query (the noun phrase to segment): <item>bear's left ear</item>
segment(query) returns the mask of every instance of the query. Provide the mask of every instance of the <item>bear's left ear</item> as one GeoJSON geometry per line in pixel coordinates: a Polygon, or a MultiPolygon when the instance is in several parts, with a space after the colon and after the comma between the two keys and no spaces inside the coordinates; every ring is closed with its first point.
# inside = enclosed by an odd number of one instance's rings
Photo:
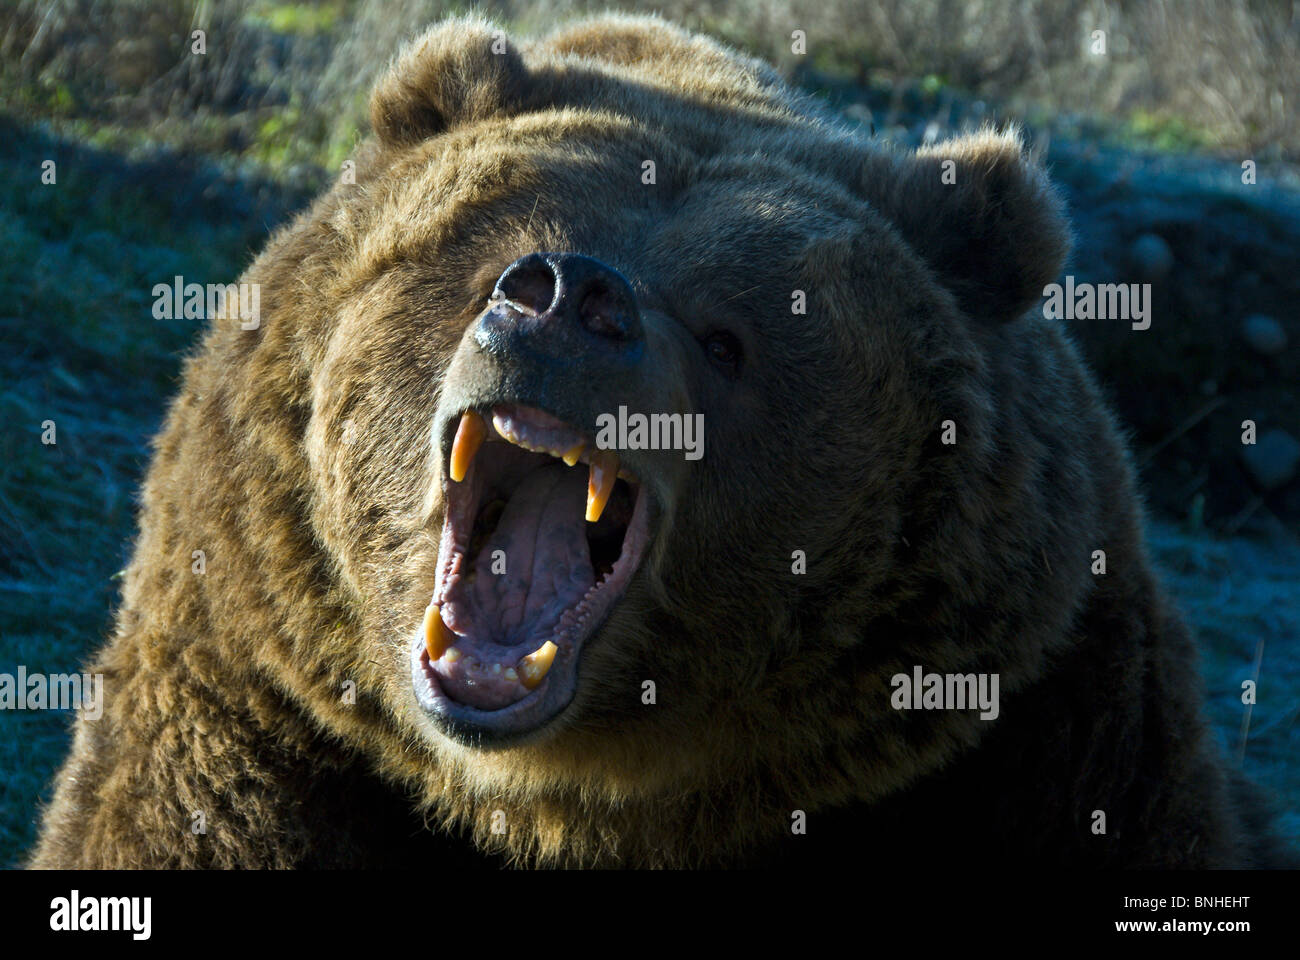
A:
{"type": "Polygon", "coordinates": [[[528,72],[518,51],[501,30],[484,18],[466,17],[442,22],[408,44],[376,85],[370,100],[371,126],[383,142],[396,146],[411,145],[433,136],[461,122],[480,120],[506,112],[522,98],[528,72]]]}
{"type": "Polygon", "coordinates": [[[1039,164],[1027,158],[1017,132],[983,131],[924,148],[898,161],[886,180],[887,189],[873,191],[874,205],[886,215],[971,317],[998,322],[1016,319],[1042,296],[1043,287],[1056,279],[1071,246],[1063,205],[1039,164]]]}

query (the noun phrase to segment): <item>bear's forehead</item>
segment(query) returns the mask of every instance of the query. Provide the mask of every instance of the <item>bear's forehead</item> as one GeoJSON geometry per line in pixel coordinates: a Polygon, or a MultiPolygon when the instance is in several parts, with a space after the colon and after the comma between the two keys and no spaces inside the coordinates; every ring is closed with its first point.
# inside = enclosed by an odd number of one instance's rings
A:
{"type": "Polygon", "coordinates": [[[769,251],[795,248],[861,220],[864,201],[847,190],[843,177],[830,176],[826,167],[809,161],[809,145],[787,148],[795,138],[710,135],[701,139],[694,130],[677,131],[626,118],[584,116],[568,109],[494,120],[445,135],[391,171],[385,188],[368,196],[388,209],[377,218],[379,223],[487,220],[496,228],[510,227],[522,198],[529,202],[527,225],[560,226],[579,234],[655,234],[681,252],[760,246],[769,251]]]}
{"type": "Polygon", "coordinates": [[[827,238],[860,230],[852,201],[783,165],[746,156],[707,158],[685,157],[686,166],[670,182],[643,186],[636,174],[625,177],[626,155],[600,155],[573,162],[545,152],[535,156],[492,154],[445,169],[442,161],[433,161],[423,176],[406,179],[398,193],[386,195],[385,209],[373,218],[374,235],[394,258],[481,265],[484,276],[493,278],[514,259],[537,250],[569,250],[595,257],[620,269],[646,298],[661,300],[680,311],[696,313],[717,307],[731,311],[765,303],[789,303],[790,291],[808,265],[807,250],[827,238]],[[443,260],[443,253],[453,251],[454,260],[443,260]]]}

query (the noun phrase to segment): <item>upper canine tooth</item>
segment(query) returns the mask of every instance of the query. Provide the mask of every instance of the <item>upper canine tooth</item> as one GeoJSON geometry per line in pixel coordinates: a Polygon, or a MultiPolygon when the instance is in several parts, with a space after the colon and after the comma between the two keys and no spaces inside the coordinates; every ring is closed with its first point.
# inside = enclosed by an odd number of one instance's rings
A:
{"type": "Polygon", "coordinates": [[[466,475],[469,467],[487,435],[487,425],[482,416],[473,411],[467,411],[462,415],[453,443],[449,470],[451,479],[456,482],[462,481],[466,475]]]}
{"type": "Polygon", "coordinates": [[[586,520],[593,523],[599,520],[611,495],[618,475],[619,465],[619,458],[617,453],[611,450],[596,450],[591,453],[589,468],[589,479],[586,509],[586,520]]]}
{"type": "Polygon", "coordinates": [[[531,654],[520,659],[518,666],[518,670],[522,684],[529,690],[533,690],[541,683],[551,666],[558,648],[553,642],[547,641],[531,654]]]}
{"type": "Polygon", "coordinates": [[[563,454],[562,459],[565,464],[571,467],[576,465],[586,446],[585,442],[581,442],[563,454]]]}
{"type": "Polygon", "coordinates": [[[426,647],[431,663],[440,659],[455,640],[456,636],[442,621],[439,607],[432,604],[425,610],[424,621],[424,634],[426,647]]]}

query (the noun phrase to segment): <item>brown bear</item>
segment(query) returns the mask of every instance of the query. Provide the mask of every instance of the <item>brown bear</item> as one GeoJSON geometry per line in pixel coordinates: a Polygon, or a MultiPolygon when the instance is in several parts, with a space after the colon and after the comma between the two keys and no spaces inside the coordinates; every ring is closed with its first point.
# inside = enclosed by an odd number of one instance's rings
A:
{"type": "Polygon", "coordinates": [[[1030,309],[1063,265],[1069,242],[1060,201],[1014,135],[984,132],[909,153],[887,149],[782,83],[771,68],[653,18],[604,17],[522,44],[476,18],[440,24],[411,45],[377,86],[370,105],[374,131],[347,177],[277,235],[241,280],[260,290],[260,316],[214,318],[158,438],[114,636],[90,668],[104,675],[107,707],[100,722],[81,721],[32,861],[38,867],[382,866],[404,864],[622,866],[817,864],[836,859],[1127,867],[1248,866],[1280,859],[1259,809],[1220,763],[1201,717],[1194,646],[1150,571],[1131,462],[1111,417],[1061,325],[1030,309]]]}

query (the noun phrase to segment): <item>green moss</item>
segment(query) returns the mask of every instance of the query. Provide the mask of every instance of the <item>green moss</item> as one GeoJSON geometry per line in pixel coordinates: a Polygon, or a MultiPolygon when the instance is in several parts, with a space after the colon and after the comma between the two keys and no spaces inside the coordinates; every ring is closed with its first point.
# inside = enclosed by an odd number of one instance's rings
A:
{"type": "Polygon", "coordinates": [[[928,74],[922,80],[920,84],[921,91],[928,96],[935,96],[947,86],[947,81],[943,76],[936,74],[928,74]]]}
{"type": "Polygon", "coordinates": [[[333,32],[344,15],[347,4],[337,2],[313,3],[258,3],[245,16],[245,21],[252,24],[263,26],[277,33],[290,35],[311,36],[333,32]]]}
{"type": "Polygon", "coordinates": [[[1197,126],[1182,118],[1159,112],[1136,109],[1122,122],[1121,137],[1125,135],[1139,145],[1146,145],[1162,151],[1181,152],[1203,149],[1215,145],[1215,139],[1209,131],[1197,126]]]}

